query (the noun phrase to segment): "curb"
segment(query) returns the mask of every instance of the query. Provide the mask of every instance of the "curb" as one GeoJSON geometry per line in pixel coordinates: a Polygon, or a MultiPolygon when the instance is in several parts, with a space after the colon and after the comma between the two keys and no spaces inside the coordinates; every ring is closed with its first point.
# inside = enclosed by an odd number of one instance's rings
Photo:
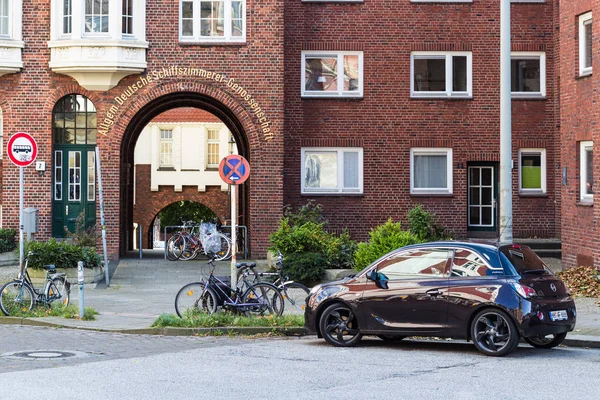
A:
{"type": "Polygon", "coordinates": [[[303,336],[307,334],[306,328],[294,327],[227,327],[195,328],[184,328],[174,327],[154,328],[128,329],[112,329],[88,327],[76,326],[72,326],[36,320],[31,318],[11,317],[0,317],[0,325],[20,325],[72,329],[100,332],[131,334],[156,335],[171,336],[211,336],[234,335],[251,335],[275,333],[287,336],[303,336]]]}
{"type": "Polygon", "coordinates": [[[571,339],[567,336],[562,344],[569,347],[586,348],[600,348],[600,338],[591,337],[581,338],[573,338],[571,339]]]}

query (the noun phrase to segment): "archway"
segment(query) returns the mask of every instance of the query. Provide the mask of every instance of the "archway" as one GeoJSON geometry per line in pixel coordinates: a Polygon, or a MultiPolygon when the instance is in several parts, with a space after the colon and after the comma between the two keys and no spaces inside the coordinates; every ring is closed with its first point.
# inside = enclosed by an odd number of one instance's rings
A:
{"type": "MultiPolygon", "coordinates": [[[[122,256],[127,251],[132,249],[133,237],[134,209],[133,209],[135,178],[133,171],[135,145],[143,130],[155,117],[169,110],[182,107],[190,107],[204,110],[212,114],[227,126],[236,143],[238,153],[250,160],[250,154],[248,140],[241,123],[234,113],[226,106],[212,97],[197,92],[175,92],[155,99],[142,107],[132,118],[125,131],[121,142],[120,177],[120,195],[121,200],[120,215],[120,229],[121,233],[120,250],[122,256]]],[[[240,186],[240,191],[238,200],[240,217],[240,225],[248,225],[249,196],[247,186],[240,186]]],[[[185,189],[179,193],[179,198],[170,200],[186,200],[185,189]]],[[[148,212],[150,220],[160,209],[148,212]]]]}

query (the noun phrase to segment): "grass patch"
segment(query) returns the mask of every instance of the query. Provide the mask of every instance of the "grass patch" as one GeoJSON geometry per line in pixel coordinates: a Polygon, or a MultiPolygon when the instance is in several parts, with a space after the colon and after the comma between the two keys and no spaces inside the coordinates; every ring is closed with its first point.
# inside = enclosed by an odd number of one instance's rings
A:
{"type": "Polygon", "coordinates": [[[295,328],[304,326],[304,315],[299,315],[267,316],[263,317],[259,316],[246,316],[236,315],[229,313],[217,313],[210,315],[197,311],[187,310],[182,319],[174,314],[162,314],[151,326],[160,328],[165,327],[202,328],[225,327],[286,327],[295,328]]]}
{"type": "MultiPolygon", "coordinates": [[[[60,317],[68,319],[79,319],[79,308],[72,304],[66,307],[62,304],[53,303],[50,308],[43,305],[36,305],[30,310],[17,313],[11,316],[28,318],[45,317],[60,317]]],[[[96,310],[90,307],[84,307],[84,315],[82,320],[89,321],[96,320],[95,315],[99,314],[96,310]]]]}

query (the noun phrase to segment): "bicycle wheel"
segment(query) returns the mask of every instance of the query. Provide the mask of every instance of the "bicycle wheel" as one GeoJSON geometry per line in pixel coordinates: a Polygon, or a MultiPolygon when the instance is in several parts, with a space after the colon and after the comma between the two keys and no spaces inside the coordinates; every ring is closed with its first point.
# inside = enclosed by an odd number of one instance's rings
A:
{"type": "Polygon", "coordinates": [[[285,308],[286,314],[291,314],[296,315],[303,314],[306,306],[306,299],[309,293],[309,289],[304,285],[300,283],[294,282],[289,282],[282,285],[278,287],[285,301],[285,308]]]}
{"type": "Polygon", "coordinates": [[[231,243],[229,239],[224,235],[219,233],[218,235],[220,240],[220,250],[216,253],[215,254],[215,261],[219,261],[227,259],[231,257],[231,243]]]}
{"type": "Polygon", "coordinates": [[[19,280],[15,280],[5,284],[0,290],[0,308],[5,315],[10,316],[17,316],[32,309],[35,299],[33,290],[26,284],[19,280]]]}
{"type": "Polygon", "coordinates": [[[48,305],[55,301],[59,301],[63,306],[67,307],[70,302],[70,284],[65,277],[54,277],[48,285],[45,294],[48,305]]]}
{"type": "Polygon", "coordinates": [[[166,243],[167,249],[167,258],[172,261],[174,261],[178,259],[186,246],[186,241],[185,237],[179,234],[177,234],[168,239],[167,244],[166,243]]]}
{"type": "Polygon", "coordinates": [[[186,240],[186,244],[184,248],[179,256],[179,259],[182,260],[187,261],[195,258],[198,254],[200,245],[193,242],[195,240],[192,238],[190,239],[184,239],[186,240]]]}
{"type": "Polygon", "coordinates": [[[263,282],[256,283],[258,284],[250,286],[242,296],[242,303],[251,305],[246,306],[246,311],[255,314],[264,316],[273,315],[279,316],[282,315],[284,308],[284,302],[283,297],[277,288],[271,284],[263,282]]]}
{"type": "Polygon", "coordinates": [[[175,307],[177,315],[182,318],[188,313],[202,312],[212,314],[216,311],[218,303],[216,294],[210,287],[205,290],[206,282],[193,282],[182,287],[176,295],[175,303],[175,307]]]}

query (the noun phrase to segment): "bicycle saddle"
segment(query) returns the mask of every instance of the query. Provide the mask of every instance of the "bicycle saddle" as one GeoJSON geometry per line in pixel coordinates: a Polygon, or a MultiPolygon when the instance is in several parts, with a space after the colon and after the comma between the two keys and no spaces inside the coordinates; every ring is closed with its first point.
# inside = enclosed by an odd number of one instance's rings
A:
{"type": "Polygon", "coordinates": [[[240,263],[236,263],[236,268],[241,269],[239,268],[244,268],[246,267],[251,269],[255,267],[256,267],[256,262],[242,262],[240,263]]]}
{"type": "Polygon", "coordinates": [[[43,269],[48,271],[51,272],[55,272],[56,267],[54,267],[56,266],[51,264],[49,265],[43,265],[43,269]]]}

